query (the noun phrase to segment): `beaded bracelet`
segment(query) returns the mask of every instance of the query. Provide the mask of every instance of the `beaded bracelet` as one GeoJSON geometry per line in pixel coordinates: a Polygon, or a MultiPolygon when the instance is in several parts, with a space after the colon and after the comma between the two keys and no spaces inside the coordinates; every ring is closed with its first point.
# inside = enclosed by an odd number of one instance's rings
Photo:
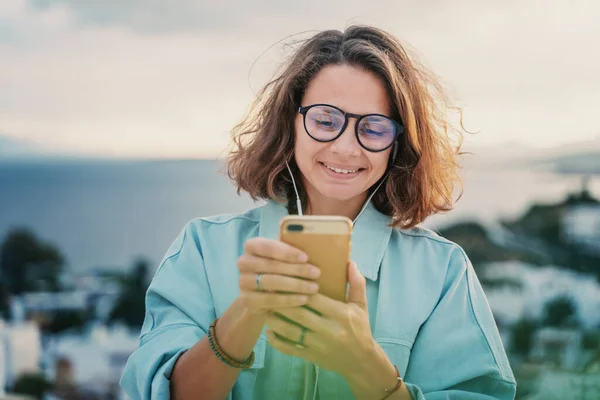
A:
{"type": "Polygon", "coordinates": [[[254,350],[251,354],[245,361],[241,362],[234,359],[224,352],[218,343],[216,337],[216,331],[215,329],[218,318],[211,323],[209,330],[208,337],[209,343],[211,348],[215,354],[221,361],[230,366],[234,368],[247,369],[251,367],[254,361],[255,357],[254,350]]]}
{"type": "Polygon", "coordinates": [[[396,371],[396,377],[397,381],[396,386],[392,389],[385,389],[386,395],[381,400],[387,399],[390,396],[401,388],[403,381],[401,377],[398,369],[396,365],[394,365],[394,367],[396,371]]]}

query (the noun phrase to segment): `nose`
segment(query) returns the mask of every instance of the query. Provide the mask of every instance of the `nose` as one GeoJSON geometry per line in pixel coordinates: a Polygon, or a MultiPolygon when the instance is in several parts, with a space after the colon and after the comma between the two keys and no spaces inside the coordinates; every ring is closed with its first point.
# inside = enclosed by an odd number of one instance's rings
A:
{"type": "Polygon", "coordinates": [[[356,137],[355,132],[356,128],[357,120],[356,118],[349,118],[348,123],[341,135],[335,140],[331,143],[331,147],[332,152],[341,156],[350,157],[359,156],[361,153],[361,147],[356,137]]]}

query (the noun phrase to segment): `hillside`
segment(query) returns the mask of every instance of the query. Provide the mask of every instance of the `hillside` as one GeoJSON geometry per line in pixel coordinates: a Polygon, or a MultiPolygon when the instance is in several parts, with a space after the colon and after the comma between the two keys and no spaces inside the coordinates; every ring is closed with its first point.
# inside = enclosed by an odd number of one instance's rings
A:
{"type": "Polygon", "coordinates": [[[600,282],[600,219],[600,201],[592,196],[584,187],[581,192],[569,194],[563,201],[555,204],[535,204],[519,217],[513,220],[500,221],[496,226],[485,226],[473,221],[463,222],[449,226],[440,231],[441,235],[461,245],[470,257],[475,268],[481,271],[488,264],[496,262],[521,261],[533,265],[544,266],[551,265],[593,276],[600,282]],[[577,232],[582,230],[591,232],[592,237],[583,237],[577,232]],[[586,224],[593,223],[593,227],[587,227],[586,224]],[[586,220],[582,221],[582,215],[586,220]]]}

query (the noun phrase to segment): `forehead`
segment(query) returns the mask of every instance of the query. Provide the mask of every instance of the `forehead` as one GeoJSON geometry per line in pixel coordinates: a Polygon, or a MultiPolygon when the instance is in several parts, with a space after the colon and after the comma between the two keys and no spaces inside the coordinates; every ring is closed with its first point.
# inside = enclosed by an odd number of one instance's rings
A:
{"type": "Polygon", "coordinates": [[[331,104],[351,113],[360,114],[378,113],[390,116],[391,106],[388,93],[382,80],[372,72],[347,65],[328,65],[321,70],[311,81],[306,89],[302,103],[302,106],[320,103],[331,104]]]}

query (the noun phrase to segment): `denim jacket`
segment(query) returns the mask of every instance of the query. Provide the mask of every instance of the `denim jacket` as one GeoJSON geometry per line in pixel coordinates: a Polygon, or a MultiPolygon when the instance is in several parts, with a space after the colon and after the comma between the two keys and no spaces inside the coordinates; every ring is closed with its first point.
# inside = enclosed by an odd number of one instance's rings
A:
{"type": "MultiPolygon", "coordinates": [[[[515,399],[516,383],[487,300],[470,261],[460,247],[430,231],[420,227],[404,230],[389,227],[391,220],[370,204],[355,223],[352,239],[352,257],[367,280],[367,298],[372,335],[398,369],[413,398],[421,400],[454,399],[515,399]]],[[[132,399],[170,399],[170,374],[179,356],[199,341],[207,333],[212,320],[222,315],[239,294],[237,260],[247,239],[258,236],[278,239],[280,219],[288,213],[285,205],[270,201],[264,205],[239,215],[225,215],[191,220],[169,248],[147,291],[145,317],[138,348],[129,358],[121,379],[121,385],[132,399]]],[[[252,367],[241,372],[229,396],[228,400],[317,398],[324,400],[354,398],[347,383],[338,373],[313,367],[301,359],[283,354],[270,346],[263,331],[255,347],[255,360],[252,367]]]]}

